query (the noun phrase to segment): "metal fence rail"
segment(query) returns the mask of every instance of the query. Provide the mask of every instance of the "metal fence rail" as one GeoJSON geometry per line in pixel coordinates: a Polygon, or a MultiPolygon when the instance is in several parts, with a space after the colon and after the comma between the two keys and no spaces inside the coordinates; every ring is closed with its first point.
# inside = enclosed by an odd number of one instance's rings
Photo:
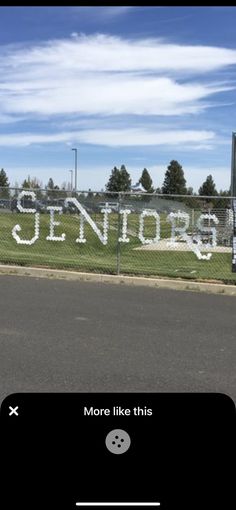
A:
{"type": "Polygon", "coordinates": [[[231,197],[209,197],[148,194],[144,193],[72,192],[36,189],[30,190],[0,188],[0,263],[66,269],[114,274],[122,274],[218,280],[236,284],[236,237],[235,208],[236,200],[231,197]]]}

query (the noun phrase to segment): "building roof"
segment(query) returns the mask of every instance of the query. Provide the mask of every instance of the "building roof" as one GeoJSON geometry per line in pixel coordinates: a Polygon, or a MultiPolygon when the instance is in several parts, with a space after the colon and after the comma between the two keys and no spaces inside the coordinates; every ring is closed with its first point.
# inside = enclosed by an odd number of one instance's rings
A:
{"type": "Polygon", "coordinates": [[[137,182],[135,185],[131,186],[131,191],[134,192],[146,192],[145,188],[143,187],[141,183],[137,182]]]}

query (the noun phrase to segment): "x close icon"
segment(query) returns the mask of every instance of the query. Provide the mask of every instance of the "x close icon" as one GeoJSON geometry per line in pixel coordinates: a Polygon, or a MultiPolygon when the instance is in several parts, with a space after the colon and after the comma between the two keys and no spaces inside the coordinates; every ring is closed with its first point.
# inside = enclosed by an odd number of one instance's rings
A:
{"type": "Polygon", "coordinates": [[[9,412],[10,410],[9,415],[10,416],[14,415],[17,416],[19,415],[17,411],[18,411],[19,407],[17,406],[13,408],[12,406],[9,406],[9,412]]]}

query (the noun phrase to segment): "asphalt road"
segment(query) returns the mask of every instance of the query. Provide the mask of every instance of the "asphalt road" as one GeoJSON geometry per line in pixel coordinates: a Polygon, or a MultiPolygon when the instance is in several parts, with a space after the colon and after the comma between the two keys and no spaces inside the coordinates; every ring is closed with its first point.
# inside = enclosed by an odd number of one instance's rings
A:
{"type": "Polygon", "coordinates": [[[0,282],[0,401],[11,392],[49,391],[56,392],[129,391],[158,392],[227,392],[236,402],[236,298],[225,296],[88,282],[73,282],[1,275],[0,282]]]}

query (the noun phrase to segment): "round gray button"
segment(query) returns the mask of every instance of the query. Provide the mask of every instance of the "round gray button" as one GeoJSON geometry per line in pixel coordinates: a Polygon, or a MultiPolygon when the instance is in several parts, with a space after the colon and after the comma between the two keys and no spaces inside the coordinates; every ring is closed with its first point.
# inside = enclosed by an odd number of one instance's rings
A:
{"type": "Polygon", "coordinates": [[[116,454],[122,454],[126,452],[129,448],[131,443],[131,440],[129,434],[125,431],[121,429],[115,429],[113,430],[107,434],[105,442],[107,448],[111,453],[116,454]]]}

